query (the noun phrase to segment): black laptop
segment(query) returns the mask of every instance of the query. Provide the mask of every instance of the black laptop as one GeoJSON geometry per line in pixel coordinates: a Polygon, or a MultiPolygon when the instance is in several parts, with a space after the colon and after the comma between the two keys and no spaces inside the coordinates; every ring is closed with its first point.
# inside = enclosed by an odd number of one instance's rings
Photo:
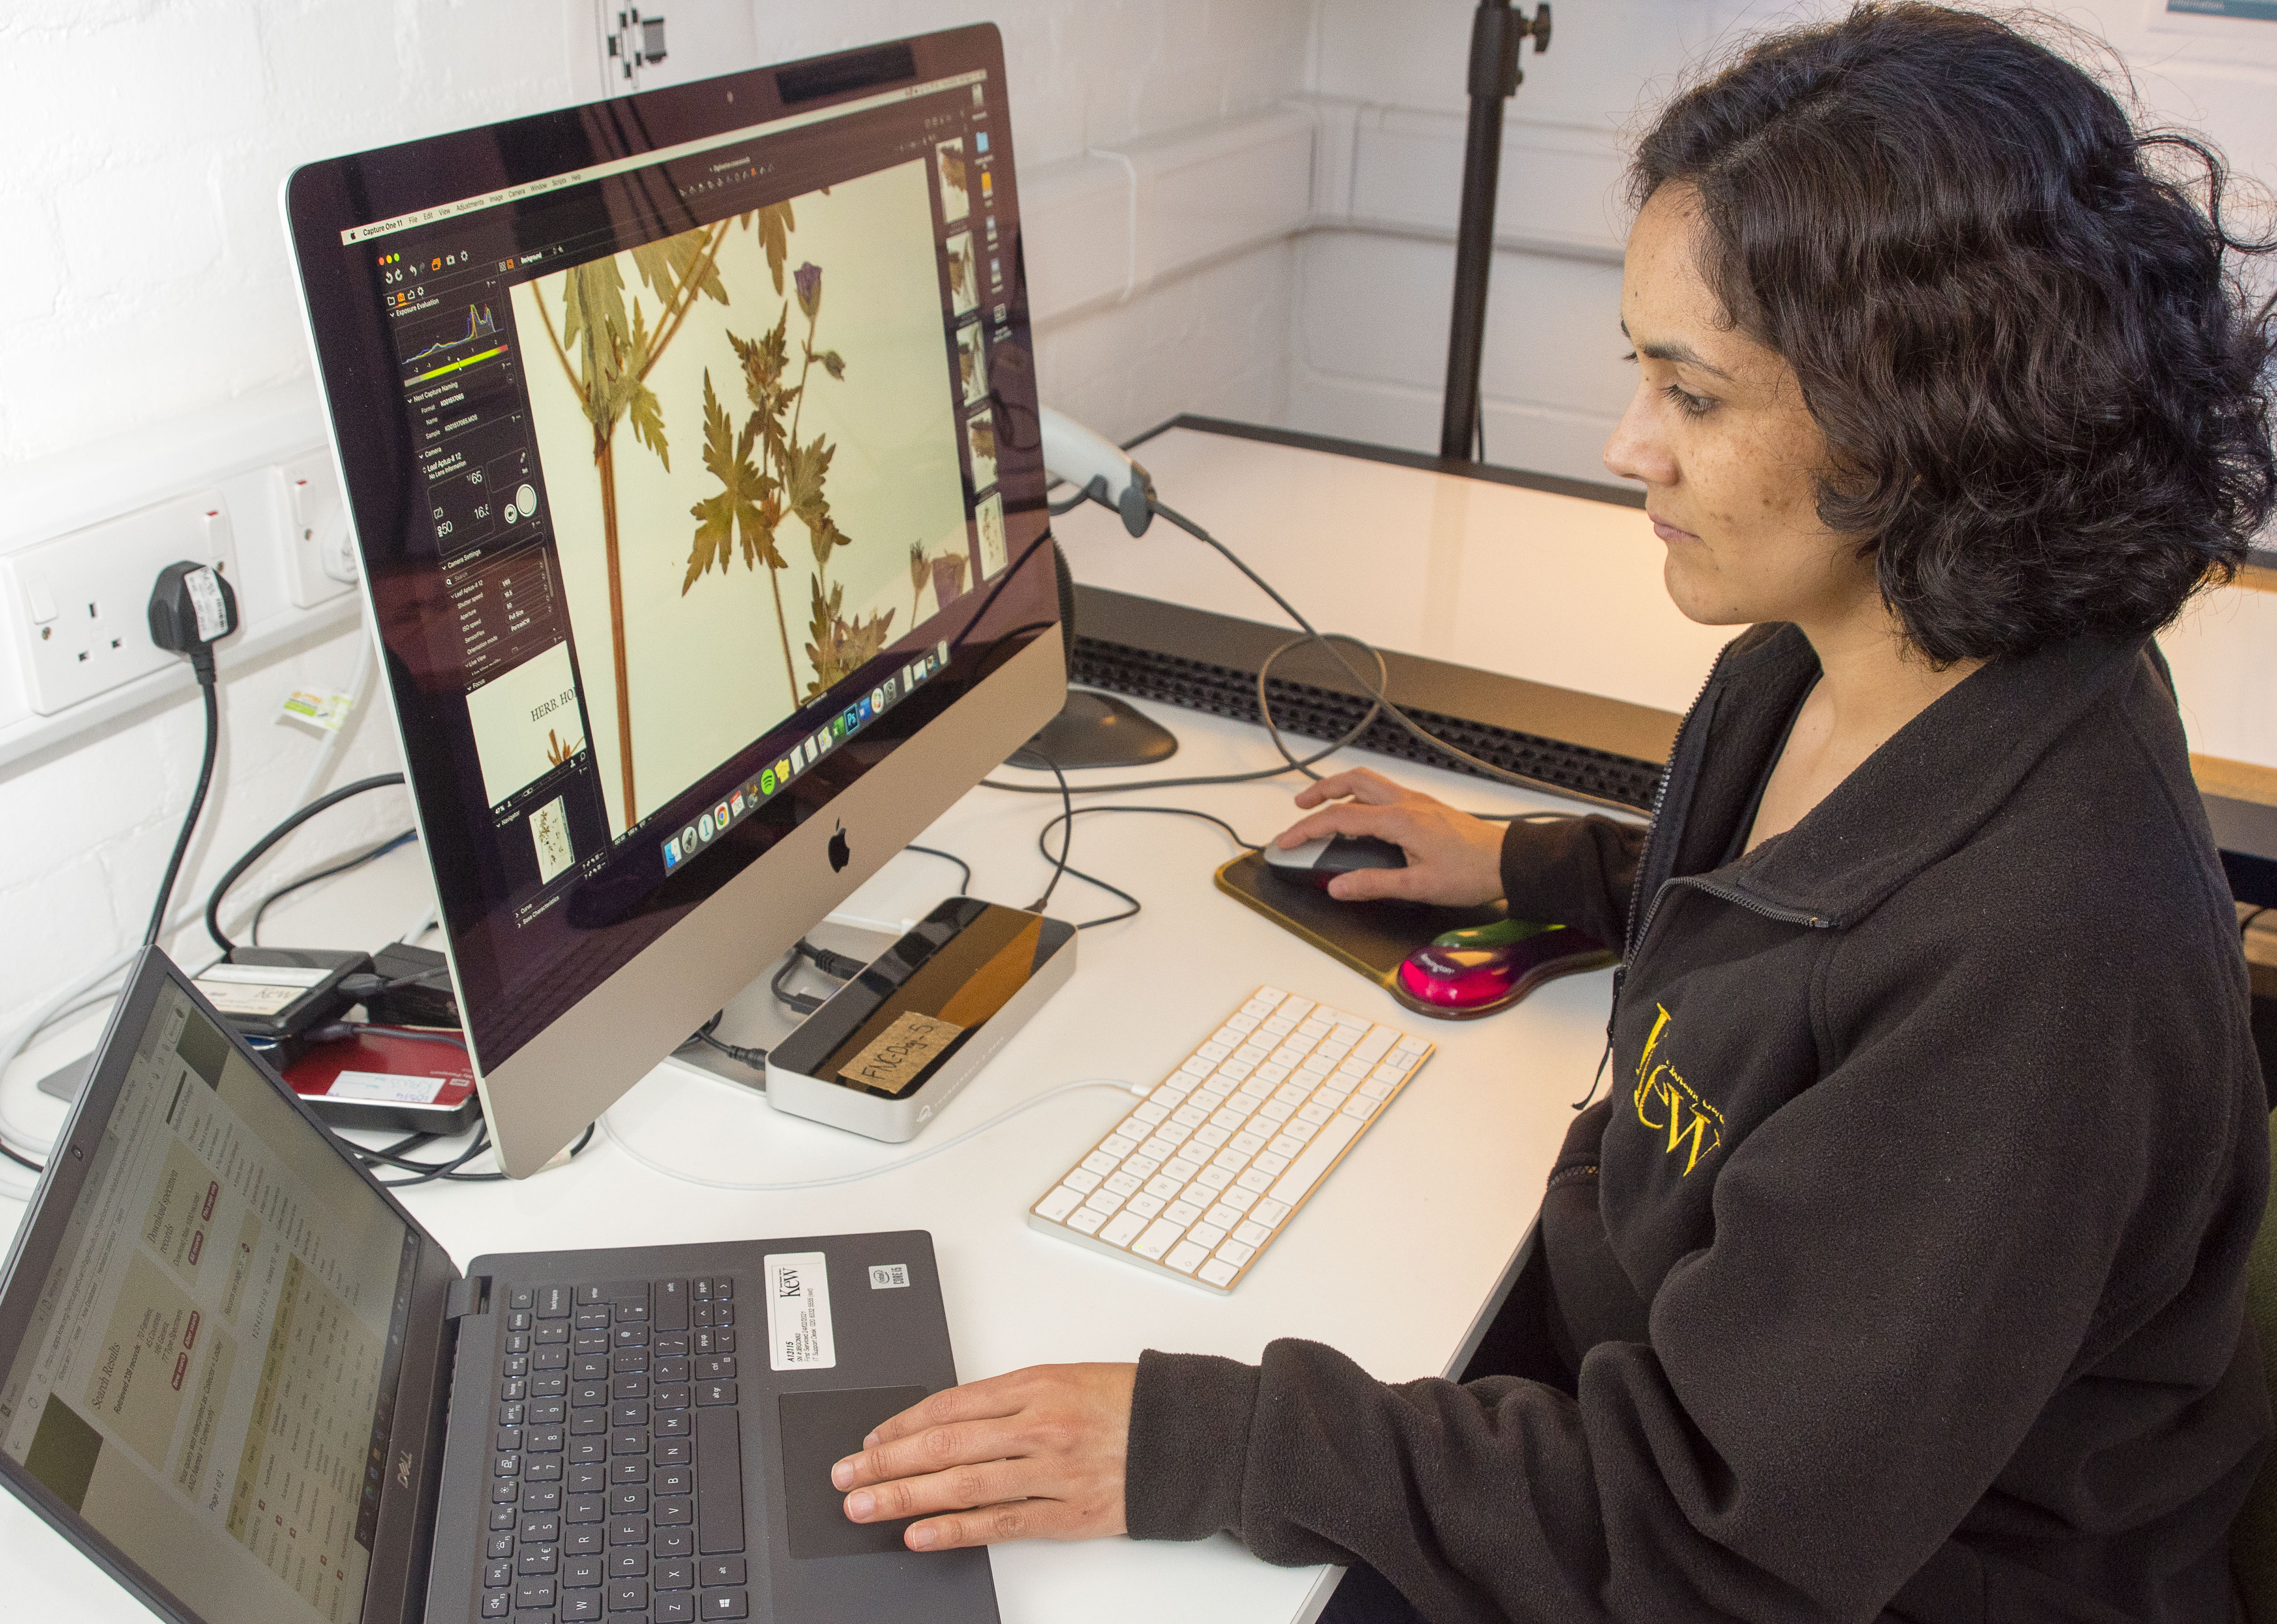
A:
{"type": "Polygon", "coordinates": [[[666,1624],[695,1619],[988,1624],[998,1617],[986,1552],[914,1554],[902,1547],[900,1526],[849,1523],[826,1475],[879,1422],[956,1380],[930,1237],[917,1232],[480,1256],[464,1271],[262,1064],[164,955],[148,951],[127,987],[0,1279],[0,1477],[39,1514],[164,1617],[207,1624],[375,1624],[488,1619],[666,1624]]]}

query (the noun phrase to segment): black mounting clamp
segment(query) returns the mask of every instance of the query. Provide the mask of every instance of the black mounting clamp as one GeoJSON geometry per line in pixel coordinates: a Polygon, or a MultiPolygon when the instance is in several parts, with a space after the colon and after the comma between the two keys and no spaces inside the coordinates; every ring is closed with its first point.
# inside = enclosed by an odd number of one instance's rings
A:
{"type": "Polygon", "coordinates": [[[1470,58],[1469,94],[1473,96],[1512,97],[1524,80],[1519,64],[1520,46],[1531,37],[1536,56],[1547,51],[1550,43],[1552,24],[1550,4],[1543,0],[1531,20],[1504,0],[1486,0],[1474,15],[1470,58]]]}

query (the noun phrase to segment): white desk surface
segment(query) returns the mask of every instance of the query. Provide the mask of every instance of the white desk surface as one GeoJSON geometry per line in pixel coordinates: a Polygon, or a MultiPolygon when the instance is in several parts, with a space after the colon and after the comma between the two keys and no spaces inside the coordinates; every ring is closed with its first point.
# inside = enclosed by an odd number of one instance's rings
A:
{"type": "MultiPolygon", "coordinates": [[[[1100,815],[1078,819],[1073,859],[1141,897],[1141,917],[1083,935],[1077,975],[910,1148],[884,1146],[772,1111],[762,1098],[667,1060],[612,1110],[611,1125],[649,1155],[692,1173],[748,1181],[819,1176],[896,1159],[1052,1085],[1083,1077],[1155,1081],[1261,982],[1420,1029],[1438,1052],[1230,1299],[1155,1278],[1026,1228],[1024,1210],[1129,1102],[1101,1089],[1058,1098],[963,1147],[872,1181],[795,1195],[715,1191],[651,1173],[601,1135],[575,1163],[515,1185],[421,1186],[404,1200],[462,1265],[481,1252],[915,1227],[934,1235],[959,1372],[966,1379],[1037,1362],[1131,1359],[1145,1347],[1254,1358],[1276,1336],[1317,1338],[1387,1380],[1448,1372],[1528,1228],[1551,1159],[1598,1061],[1611,976],[1603,973],[1552,983],[1514,1010],[1482,1022],[1428,1021],[1214,889],[1211,874],[1234,850],[1222,834],[1198,820],[1100,815]]],[[[1103,1542],[1005,1546],[994,1554],[997,1590],[1006,1622],[1309,1620],[1324,1600],[1331,1569],[1275,1569],[1222,1537],[1197,1544],[1103,1542]]],[[[10,1497],[0,1497],[0,1570],[8,1573],[11,1616],[126,1621],[148,1616],[10,1497]]],[[[976,894],[1025,905],[1047,874],[1033,839],[1058,799],[975,790],[924,838],[973,864],[976,894]]],[[[427,884],[422,859],[407,850],[274,913],[270,940],[326,945],[387,939],[416,911],[427,884]]],[[[1287,580],[1302,537],[1286,525],[1274,551],[1261,511],[1250,535],[1231,459],[1204,481],[1159,443],[1149,458],[1165,496],[1287,580]]],[[[1181,739],[1177,775],[1257,767],[1274,758],[1260,730],[1170,708],[1147,708],[1181,739]]],[[[1131,801],[1206,808],[1260,841],[1291,822],[1292,780],[1131,795],[1131,801]]],[[[937,860],[905,853],[842,911],[895,922],[925,913],[956,877],[937,860]]],[[[1411,783],[1477,810],[1571,807],[1478,780],[1377,760],[1411,783]]],[[[1448,610],[1419,593],[1402,613],[1451,613],[1464,658],[1499,624],[1469,573],[1481,554],[1474,542],[1448,610]]],[[[1329,626],[1386,631],[1351,581],[1291,593],[1329,626]]],[[[1550,518],[1586,529],[1615,510],[1482,485],[1458,506],[1555,504],[1550,518]]],[[[1158,530],[1144,541],[1156,592],[1178,591],[1202,550],[1158,530]]],[[[87,1040],[65,1028],[23,1056],[4,1081],[13,1101],[87,1040]]],[[[1621,696],[1680,706],[1708,657],[1673,655],[1657,632],[1648,639],[1684,692],[1631,691],[1621,696]]],[[[1055,915],[1085,921],[1120,905],[1070,877],[1051,903],[1055,915]]],[[[1201,459],[1282,451],[1204,436],[1201,459]]],[[[1623,571],[1638,572],[1617,525],[1597,533],[1623,571]]],[[[1344,492],[1346,513],[1390,528],[1394,519],[1344,492]]],[[[1121,586],[1085,546],[1078,575],[1121,586]]],[[[1529,636],[1556,629],[1548,611],[1526,618],[1529,636]]],[[[44,1095],[15,1111],[61,1119],[44,1095]]],[[[1557,657],[1579,661],[1589,652],[1579,634],[1557,657]]],[[[21,1205],[0,1202],[0,1225],[12,1226],[21,1205]]]]}

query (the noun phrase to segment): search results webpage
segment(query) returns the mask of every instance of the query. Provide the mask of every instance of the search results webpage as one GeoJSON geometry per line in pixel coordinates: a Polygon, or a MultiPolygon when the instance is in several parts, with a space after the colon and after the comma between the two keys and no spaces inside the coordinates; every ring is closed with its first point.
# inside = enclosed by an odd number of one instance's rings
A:
{"type": "Polygon", "coordinates": [[[0,1383],[0,1447],[150,1575],[209,1618],[256,1624],[351,1623],[361,1616],[378,1501],[378,1473],[416,1237],[179,989],[169,983],[141,1040],[13,1367],[0,1383]]]}

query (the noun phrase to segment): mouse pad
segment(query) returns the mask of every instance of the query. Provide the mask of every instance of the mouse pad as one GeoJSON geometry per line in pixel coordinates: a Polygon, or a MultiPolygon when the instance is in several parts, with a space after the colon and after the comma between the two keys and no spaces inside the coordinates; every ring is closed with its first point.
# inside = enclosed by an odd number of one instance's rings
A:
{"type": "Polygon", "coordinates": [[[1216,870],[1217,887],[1381,987],[1391,987],[1399,963],[1442,932],[1492,924],[1507,916],[1501,903],[1475,907],[1451,907],[1390,899],[1343,903],[1314,887],[1282,878],[1259,854],[1251,852],[1227,863],[1216,870]]]}
{"type": "Polygon", "coordinates": [[[1404,960],[1443,933],[1494,924],[1508,916],[1504,905],[1454,907],[1389,899],[1344,903],[1312,886],[1283,878],[1257,854],[1251,852],[1220,867],[1215,879],[1220,889],[1389,992],[1403,1007],[1432,1019],[1467,1019],[1499,1012],[1551,978],[1602,968],[1616,960],[1602,945],[1578,934],[1538,937],[1538,957],[1504,998],[1489,1006],[1460,1011],[1433,1006],[1410,995],[1399,985],[1397,969],[1404,960]]]}
{"type": "Polygon", "coordinates": [[[789,1555],[798,1559],[903,1551],[902,1536],[911,1519],[858,1525],[844,1516],[843,1496],[830,1482],[830,1469],[840,1460],[859,1452],[868,1433],[884,1421],[930,1396],[923,1385],[786,1393],[778,1397],[789,1555]]]}

